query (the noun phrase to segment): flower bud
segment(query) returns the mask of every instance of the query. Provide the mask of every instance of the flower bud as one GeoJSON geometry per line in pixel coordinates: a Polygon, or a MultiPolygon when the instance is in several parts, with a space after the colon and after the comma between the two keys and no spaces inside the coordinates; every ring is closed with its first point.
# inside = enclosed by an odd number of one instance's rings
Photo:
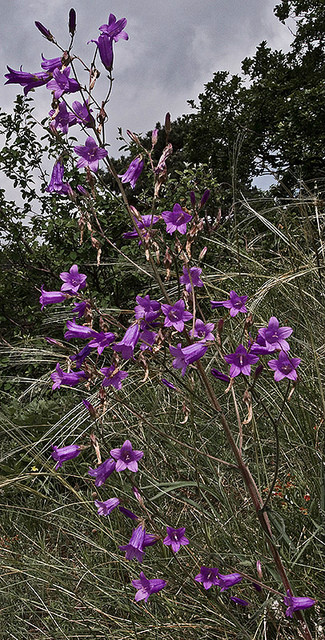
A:
{"type": "Polygon", "coordinates": [[[262,364],[258,365],[254,373],[254,379],[256,380],[261,374],[264,368],[262,364]]]}
{"type": "Polygon", "coordinates": [[[168,112],[167,111],[165,118],[165,130],[167,138],[169,134],[171,130],[171,128],[170,113],[168,112]]]}
{"type": "Polygon", "coordinates": [[[190,191],[190,200],[193,208],[194,206],[195,208],[196,200],[194,191],[190,191]]]}
{"type": "Polygon", "coordinates": [[[69,12],[69,24],[68,22],[70,36],[73,37],[74,34],[76,29],[76,13],[74,9],[72,7],[69,12]]]}
{"type": "Polygon", "coordinates": [[[152,146],[153,148],[156,144],[158,140],[158,129],[154,129],[152,132],[152,146]]]}
{"type": "Polygon", "coordinates": [[[53,41],[54,39],[53,35],[51,33],[43,24],[38,21],[35,21],[35,25],[44,37],[50,41],[53,41]]]}
{"type": "Polygon", "coordinates": [[[209,198],[210,196],[210,190],[208,189],[206,189],[203,194],[200,204],[200,208],[202,208],[209,198]]]}

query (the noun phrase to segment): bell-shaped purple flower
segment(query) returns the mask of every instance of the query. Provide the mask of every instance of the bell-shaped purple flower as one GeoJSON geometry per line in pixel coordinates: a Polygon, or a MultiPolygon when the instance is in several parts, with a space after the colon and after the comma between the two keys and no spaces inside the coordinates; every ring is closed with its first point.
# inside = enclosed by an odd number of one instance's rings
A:
{"type": "Polygon", "coordinates": [[[185,266],[183,266],[183,276],[179,277],[180,283],[185,284],[186,291],[191,292],[193,287],[202,287],[204,282],[200,279],[200,275],[203,269],[197,267],[193,267],[189,269],[185,266]]]}
{"type": "Polygon", "coordinates": [[[69,272],[60,272],[60,278],[65,283],[61,286],[61,290],[70,294],[74,294],[78,293],[79,289],[83,290],[86,286],[86,282],[87,276],[84,274],[78,272],[78,267],[75,263],[70,269],[69,272]]]}
{"type": "Polygon", "coordinates": [[[75,304],[72,310],[72,313],[77,314],[79,319],[80,318],[83,317],[86,311],[90,309],[90,304],[88,300],[83,300],[83,301],[76,303],[75,304]]]}
{"type": "Polygon", "coordinates": [[[183,299],[177,301],[174,305],[162,304],[161,309],[165,316],[164,326],[169,327],[173,326],[177,332],[182,332],[184,329],[184,323],[192,319],[193,315],[189,312],[185,310],[185,304],[183,299]]]}
{"type": "Polygon", "coordinates": [[[178,343],[176,348],[171,346],[169,348],[171,355],[175,357],[172,364],[174,368],[178,368],[182,370],[182,376],[184,376],[186,371],[187,366],[198,360],[205,355],[208,347],[202,342],[198,342],[183,348],[181,347],[181,343],[178,343]]]}
{"type": "Polygon", "coordinates": [[[120,449],[119,448],[111,449],[110,454],[116,461],[116,471],[120,472],[126,469],[128,469],[133,472],[138,472],[138,462],[144,455],[143,451],[139,450],[133,450],[130,440],[126,440],[120,449]]]}
{"type": "Polygon", "coordinates": [[[177,553],[182,545],[188,545],[189,541],[185,535],[185,526],[177,529],[167,526],[166,528],[167,532],[167,536],[163,539],[163,544],[167,546],[171,546],[173,553],[177,553]]]}
{"type": "Polygon", "coordinates": [[[123,184],[129,182],[132,189],[134,189],[137,181],[143,169],[144,165],[144,161],[140,157],[136,157],[136,158],[132,160],[128,168],[124,174],[118,174],[118,177],[120,177],[123,184]]]}
{"type": "Polygon", "coordinates": [[[75,318],[71,321],[67,321],[66,326],[67,324],[68,331],[64,335],[65,339],[68,340],[75,338],[82,339],[86,339],[91,337],[97,333],[89,326],[83,325],[77,325],[75,318]]]}
{"type": "Polygon", "coordinates": [[[166,230],[171,236],[177,229],[180,234],[185,235],[187,228],[187,224],[192,218],[192,216],[183,210],[181,206],[177,203],[173,206],[173,211],[166,211],[162,212],[162,217],[166,224],[166,230]]]}
{"type": "Polygon", "coordinates": [[[293,330],[291,327],[280,327],[278,319],[276,317],[272,316],[269,321],[268,327],[259,329],[259,334],[265,341],[265,345],[269,352],[279,349],[285,351],[289,351],[290,347],[286,339],[292,334],[293,330]]]}
{"type": "Polygon", "coordinates": [[[229,296],[229,300],[221,301],[211,301],[212,309],[222,307],[230,309],[230,316],[235,317],[239,312],[243,313],[247,313],[247,309],[245,305],[247,300],[248,296],[239,296],[235,291],[231,290],[229,296]]]}
{"type": "Polygon", "coordinates": [[[55,192],[65,194],[71,194],[72,190],[70,186],[62,181],[64,172],[64,167],[62,162],[59,159],[55,164],[53,168],[51,178],[49,183],[46,189],[47,192],[55,192]]]}
{"type": "Polygon", "coordinates": [[[100,56],[101,61],[104,67],[109,71],[111,71],[113,64],[113,42],[112,38],[108,36],[103,32],[97,39],[92,39],[91,42],[95,42],[97,44],[100,56]]]}
{"type": "MultiPolygon", "coordinates": [[[[143,244],[141,239],[148,240],[150,236],[150,230],[153,225],[159,220],[159,216],[154,216],[150,214],[145,215],[141,216],[141,220],[134,218],[136,222],[138,228],[140,232],[142,231],[140,240],[139,241],[139,245],[143,244]]],[[[131,231],[123,233],[123,237],[128,239],[129,238],[139,237],[138,231],[135,228],[131,231]]]]}
{"type": "Polygon", "coordinates": [[[107,156],[107,151],[97,145],[95,140],[90,136],[86,139],[85,146],[75,146],[74,149],[75,153],[80,156],[80,157],[77,163],[77,168],[87,167],[87,165],[92,172],[97,172],[100,158],[101,159],[107,156]]]}
{"type": "Polygon", "coordinates": [[[288,617],[293,617],[293,612],[306,609],[311,607],[315,604],[315,600],[309,597],[295,597],[291,595],[289,589],[287,592],[287,596],[284,597],[284,603],[287,607],[286,614],[284,614],[288,617]]]}
{"type": "Polygon", "coordinates": [[[80,89],[79,83],[74,79],[69,79],[70,72],[70,68],[66,66],[62,71],[57,68],[53,70],[53,77],[47,84],[47,89],[54,92],[54,96],[57,100],[65,93],[74,93],[80,89]]]}
{"type": "Polygon", "coordinates": [[[37,87],[45,85],[49,81],[50,75],[46,72],[33,73],[23,72],[20,68],[20,71],[16,71],[11,68],[7,66],[9,73],[4,76],[8,79],[5,84],[18,84],[24,88],[24,94],[27,95],[29,91],[37,87]]]}
{"type": "Polygon", "coordinates": [[[274,380],[279,381],[285,378],[295,381],[297,380],[297,374],[296,369],[299,365],[302,359],[298,358],[290,358],[284,351],[280,351],[279,355],[278,360],[274,359],[268,362],[268,366],[274,371],[274,380]]]}
{"type": "Polygon", "coordinates": [[[88,344],[92,348],[97,348],[97,351],[99,355],[101,355],[106,347],[110,345],[114,340],[115,338],[115,334],[111,332],[99,332],[101,333],[94,332],[94,339],[88,344]]]}
{"type": "Polygon", "coordinates": [[[54,383],[52,386],[52,390],[59,388],[63,385],[73,387],[77,385],[82,379],[87,379],[87,376],[85,372],[74,372],[67,373],[63,371],[58,363],[57,363],[55,372],[51,373],[51,378],[54,383]]]}
{"type": "Polygon", "coordinates": [[[145,530],[141,525],[134,529],[130,539],[128,545],[123,545],[119,547],[122,551],[125,551],[125,560],[131,560],[135,558],[141,563],[143,559],[144,551],[144,546],[143,546],[145,535],[145,530]]]}
{"type": "Polygon", "coordinates": [[[221,590],[221,592],[225,591],[242,580],[242,576],[238,573],[224,574],[220,574],[219,572],[218,576],[217,583],[221,590]]]}
{"type": "Polygon", "coordinates": [[[86,126],[92,125],[94,122],[93,116],[91,115],[92,111],[88,106],[88,99],[83,105],[78,101],[73,101],[72,106],[73,114],[77,122],[78,122],[86,126]]]}
{"type": "Polygon", "coordinates": [[[153,593],[157,593],[165,587],[167,583],[165,580],[159,579],[148,579],[143,572],[141,572],[138,580],[132,580],[132,584],[137,590],[135,597],[135,601],[140,601],[144,599],[146,603],[148,599],[153,593]]]}
{"type": "Polygon", "coordinates": [[[191,334],[192,337],[196,337],[202,340],[208,341],[212,341],[216,339],[215,338],[212,332],[214,328],[215,324],[211,323],[204,324],[203,320],[197,319],[195,323],[194,333],[192,329],[191,334]]]}
{"type": "Polygon", "coordinates": [[[128,376],[128,372],[120,370],[114,365],[109,366],[111,367],[104,367],[100,369],[101,373],[105,376],[102,382],[103,387],[113,386],[115,389],[120,390],[122,387],[122,381],[128,376]]]}
{"type": "Polygon", "coordinates": [[[95,469],[89,468],[88,474],[96,479],[95,482],[95,486],[98,487],[102,486],[110,475],[114,472],[115,468],[115,462],[112,458],[108,458],[95,469]]]}
{"type": "Polygon", "coordinates": [[[50,128],[54,131],[61,130],[63,134],[67,134],[69,127],[76,123],[76,117],[72,113],[68,112],[66,105],[63,101],[59,105],[58,110],[50,110],[49,114],[51,118],[50,124],[50,128]]]}
{"type": "Polygon", "coordinates": [[[155,300],[151,300],[149,295],[142,297],[139,294],[136,298],[137,305],[135,308],[135,315],[136,319],[144,318],[149,324],[158,318],[161,312],[161,304],[155,300]]]}
{"type": "Polygon", "coordinates": [[[115,41],[117,41],[120,39],[128,40],[128,34],[124,30],[127,23],[127,19],[123,18],[118,20],[117,21],[115,15],[111,13],[108,20],[108,24],[105,24],[99,27],[99,30],[111,38],[115,41]]]}
{"type": "Polygon", "coordinates": [[[120,500],[117,498],[112,498],[102,502],[98,500],[95,500],[95,505],[98,509],[98,515],[107,516],[120,504],[120,500]]]}
{"type": "Polygon", "coordinates": [[[45,59],[43,55],[42,53],[42,60],[41,65],[42,69],[43,69],[48,72],[53,72],[56,68],[60,69],[62,66],[62,58],[58,57],[50,59],[45,59]]]}
{"type": "Polygon", "coordinates": [[[251,365],[256,363],[259,359],[259,357],[255,355],[248,353],[246,349],[243,345],[239,345],[236,350],[234,354],[225,355],[224,358],[227,363],[231,365],[230,370],[230,377],[233,378],[237,376],[241,373],[244,375],[250,375],[251,371],[251,365]]]}
{"type": "Polygon", "coordinates": [[[39,299],[39,301],[42,306],[41,305],[41,309],[42,311],[44,307],[49,304],[59,303],[63,302],[66,298],[66,295],[61,291],[45,291],[42,284],[41,289],[41,295],[39,299]]]}
{"type": "Polygon", "coordinates": [[[198,582],[203,584],[204,589],[208,590],[214,585],[218,585],[218,577],[219,573],[218,568],[209,568],[205,566],[201,566],[200,573],[193,578],[198,582]]]}
{"type": "Polygon", "coordinates": [[[72,355],[70,355],[70,360],[74,363],[76,370],[80,370],[85,359],[90,355],[91,351],[91,346],[90,348],[88,344],[76,354],[72,355]]]}
{"type": "Polygon", "coordinates": [[[80,453],[81,449],[79,445],[74,444],[63,447],[59,448],[56,446],[52,445],[52,457],[57,463],[55,469],[56,470],[61,467],[63,462],[77,457],[80,453]]]}
{"type": "Polygon", "coordinates": [[[134,349],[139,339],[140,334],[140,330],[138,324],[135,324],[128,328],[124,336],[121,341],[112,345],[113,350],[120,352],[123,359],[127,360],[133,357],[134,349]]]}

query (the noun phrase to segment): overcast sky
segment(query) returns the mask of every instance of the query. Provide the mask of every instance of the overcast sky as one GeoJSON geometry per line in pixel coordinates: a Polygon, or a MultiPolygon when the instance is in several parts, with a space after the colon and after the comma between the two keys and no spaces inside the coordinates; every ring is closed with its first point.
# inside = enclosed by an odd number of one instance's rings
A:
{"type": "MultiPolygon", "coordinates": [[[[187,99],[196,99],[216,70],[227,70],[233,73],[240,72],[240,63],[243,58],[254,54],[256,46],[265,39],[272,48],[287,50],[292,37],[287,27],[281,24],[272,12],[277,0],[169,0],[87,0],[50,0],[0,0],[1,14],[0,36],[1,75],[7,72],[6,65],[18,70],[22,64],[24,71],[35,72],[40,71],[41,53],[48,58],[59,55],[58,50],[40,34],[33,24],[37,19],[52,32],[64,48],[69,42],[67,19],[71,5],[77,11],[77,30],[74,51],[88,62],[96,46],[85,42],[99,35],[98,27],[108,21],[108,13],[113,12],[117,18],[126,17],[129,41],[120,40],[115,46],[113,95],[109,106],[108,138],[114,156],[119,145],[115,140],[118,126],[138,132],[145,132],[153,128],[157,121],[163,122],[165,113],[169,111],[173,119],[189,111],[187,99]]],[[[50,107],[50,93],[44,86],[31,93],[36,99],[38,117],[46,117],[50,107]]],[[[6,85],[1,92],[1,108],[10,111],[16,94],[23,91],[18,85],[6,85]]],[[[98,90],[104,90],[107,81],[104,70],[98,82],[98,90]]]]}

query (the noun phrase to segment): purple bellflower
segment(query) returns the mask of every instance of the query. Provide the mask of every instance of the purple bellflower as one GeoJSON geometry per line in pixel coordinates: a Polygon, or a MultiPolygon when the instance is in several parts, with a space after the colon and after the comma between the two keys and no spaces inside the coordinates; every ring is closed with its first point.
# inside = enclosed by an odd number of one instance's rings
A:
{"type": "Polygon", "coordinates": [[[143,559],[144,551],[144,546],[143,546],[145,535],[145,530],[141,525],[134,529],[130,539],[128,545],[123,545],[119,547],[122,551],[125,551],[125,560],[131,560],[135,558],[141,563],[143,559]]]}
{"type": "Polygon", "coordinates": [[[183,275],[179,278],[179,282],[185,285],[186,291],[191,292],[193,287],[203,287],[203,282],[200,278],[201,273],[202,269],[197,267],[193,267],[189,269],[185,266],[183,266],[183,275]]]}
{"type": "Polygon", "coordinates": [[[126,469],[128,469],[133,472],[138,472],[138,462],[144,455],[143,451],[139,450],[133,450],[130,440],[126,440],[120,449],[119,448],[111,449],[110,454],[116,461],[116,471],[120,472],[126,469]]]}
{"type": "Polygon", "coordinates": [[[288,607],[286,611],[286,617],[293,617],[293,612],[306,609],[311,607],[315,604],[315,600],[309,597],[295,597],[291,595],[289,589],[287,592],[287,596],[284,597],[284,604],[288,607]]]}
{"type": "Polygon", "coordinates": [[[278,382],[284,378],[295,381],[297,380],[297,374],[296,369],[299,365],[302,359],[298,358],[290,358],[285,352],[281,351],[279,354],[278,360],[274,359],[269,361],[268,365],[274,372],[274,380],[278,382]]]}
{"type": "Polygon", "coordinates": [[[213,309],[220,307],[228,308],[230,311],[230,316],[232,317],[236,316],[239,312],[242,313],[247,313],[247,309],[245,305],[247,300],[248,296],[239,296],[235,291],[231,290],[229,296],[229,300],[221,301],[211,301],[212,310],[213,309]]]}
{"type": "Polygon", "coordinates": [[[18,84],[24,87],[24,94],[27,95],[29,91],[37,87],[45,85],[49,80],[50,77],[48,72],[30,73],[21,71],[16,71],[11,68],[7,66],[9,73],[4,76],[8,79],[5,84],[18,84]]]}
{"type": "MultiPolygon", "coordinates": [[[[150,214],[145,215],[141,216],[141,220],[134,218],[138,228],[141,233],[141,237],[139,241],[140,246],[142,242],[142,239],[147,240],[150,236],[150,228],[159,220],[159,216],[154,216],[150,214]]],[[[123,233],[123,237],[127,239],[137,237],[139,236],[138,232],[135,227],[132,231],[127,232],[123,233]]]]}
{"type": "Polygon", "coordinates": [[[181,206],[177,203],[173,206],[173,211],[166,211],[162,212],[162,217],[166,224],[166,230],[171,236],[177,229],[181,235],[185,235],[187,228],[187,224],[192,218],[192,216],[183,210],[181,206]]]}
{"type": "Polygon", "coordinates": [[[184,329],[184,323],[192,319],[193,315],[189,312],[185,310],[185,304],[183,299],[177,301],[174,305],[162,304],[161,309],[165,316],[164,326],[169,327],[173,326],[177,332],[182,332],[184,329]]]}
{"type": "Polygon", "coordinates": [[[47,83],[46,87],[54,93],[54,98],[58,99],[65,93],[74,93],[80,89],[79,83],[74,79],[69,79],[70,72],[70,68],[66,66],[62,71],[57,68],[53,69],[53,78],[47,83]]]}
{"type": "Polygon", "coordinates": [[[68,111],[65,103],[61,102],[59,105],[58,110],[50,110],[49,115],[51,117],[50,128],[54,131],[61,130],[63,134],[67,134],[69,127],[76,123],[76,118],[73,114],[68,111]]]}
{"type": "Polygon", "coordinates": [[[138,580],[132,580],[132,584],[137,590],[135,597],[135,601],[139,601],[144,599],[146,603],[148,599],[153,593],[157,593],[165,587],[167,583],[165,580],[159,579],[148,579],[143,572],[141,572],[138,580]]]}
{"type": "Polygon", "coordinates": [[[81,449],[79,445],[74,444],[63,447],[59,448],[56,446],[52,445],[52,458],[57,462],[55,470],[59,469],[62,465],[62,463],[66,461],[77,457],[80,453],[81,449]]]}
{"type": "Polygon", "coordinates": [[[96,333],[98,332],[93,332],[94,338],[88,345],[92,348],[97,348],[97,351],[99,355],[101,355],[106,347],[108,346],[114,341],[115,337],[114,333],[110,332],[104,332],[96,333]]]}
{"type": "Polygon", "coordinates": [[[73,372],[67,373],[63,371],[58,363],[57,363],[55,372],[51,373],[51,378],[54,383],[52,386],[52,390],[54,390],[61,387],[62,384],[68,386],[73,387],[77,385],[82,379],[87,379],[87,376],[85,372],[73,372]]]}
{"type": "Polygon", "coordinates": [[[242,580],[242,576],[238,573],[233,573],[224,575],[219,573],[218,576],[217,583],[221,590],[221,592],[225,591],[242,580]]]}
{"type": "Polygon", "coordinates": [[[62,66],[62,61],[61,57],[58,57],[50,59],[45,59],[42,53],[42,59],[41,66],[44,71],[51,72],[53,72],[56,68],[60,69],[62,66]]]}
{"type": "Polygon", "coordinates": [[[189,541],[187,537],[185,537],[185,527],[183,527],[176,529],[167,526],[166,528],[167,532],[167,536],[163,539],[163,544],[167,546],[170,545],[174,553],[177,553],[182,545],[188,545],[189,541]]]}
{"type": "Polygon", "coordinates": [[[109,71],[111,71],[113,64],[113,39],[104,33],[99,35],[98,39],[93,39],[88,42],[93,42],[97,44],[102,64],[109,71]]]}
{"type": "Polygon", "coordinates": [[[155,342],[157,335],[157,333],[150,330],[150,329],[146,328],[140,333],[139,340],[143,342],[140,345],[140,350],[142,351],[147,350],[152,351],[152,347],[155,342]]]}
{"type": "Polygon", "coordinates": [[[256,338],[256,341],[251,344],[250,350],[249,348],[250,353],[257,355],[265,355],[270,353],[270,349],[266,346],[266,342],[264,338],[259,334],[258,334],[256,338]]]}
{"type": "Polygon", "coordinates": [[[193,578],[198,582],[201,582],[206,590],[210,589],[214,585],[218,585],[218,577],[219,573],[218,568],[209,568],[205,566],[201,566],[200,573],[193,578]]]}
{"type": "Polygon", "coordinates": [[[73,101],[72,106],[73,114],[77,122],[82,124],[86,126],[90,126],[94,123],[94,119],[91,115],[92,111],[88,106],[88,100],[82,105],[79,101],[73,101]]]}
{"type": "Polygon", "coordinates": [[[132,160],[128,168],[124,174],[118,174],[118,177],[120,177],[123,184],[129,182],[132,189],[134,189],[137,181],[143,169],[144,165],[144,161],[141,158],[137,157],[132,160]]]}
{"type": "Polygon", "coordinates": [[[134,349],[139,339],[140,333],[140,329],[138,324],[134,324],[127,329],[125,334],[121,341],[112,345],[112,349],[121,353],[122,358],[126,360],[133,358],[134,349]]]}
{"type": "Polygon", "coordinates": [[[238,597],[231,596],[230,599],[230,600],[236,604],[238,604],[245,607],[248,606],[250,606],[250,603],[247,601],[238,597]]]}
{"type": "Polygon", "coordinates": [[[115,41],[117,41],[120,39],[128,40],[128,34],[124,31],[125,25],[126,27],[127,21],[125,17],[117,21],[115,15],[111,13],[109,16],[108,23],[103,25],[99,27],[99,30],[111,38],[115,41]]]}
{"type": "Polygon", "coordinates": [[[44,307],[49,304],[59,303],[63,302],[66,298],[66,295],[61,291],[45,291],[42,284],[41,289],[41,295],[39,299],[39,301],[42,306],[41,305],[41,309],[42,311],[44,307]]]}
{"type": "Polygon", "coordinates": [[[64,171],[64,166],[62,162],[58,160],[53,167],[51,178],[49,183],[46,189],[47,192],[55,192],[65,194],[72,194],[72,190],[70,186],[66,183],[62,182],[64,171]]]}
{"type": "Polygon", "coordinates": [[[181,343],[178,343],[176,348],[171,346],[169,348],[171,355],[175,357],[172,364],[174,368],[178,368],[182,370],[182,376],[184,376],[188,365],[193,363],[198,360],[205,355],[208,347],[202,342],[198,342],[183,348],[181,347],[181,343]]]}
{"type": "Polygon", "coordinates": [[[75,338],[86,339],[94,336],[96,333],[91,327],[84,325],[77,325],[75,318],[71,321],[67,321],[66,326],[67,324],[68,331],[64,334],[64,338],[69,341],[70,339],[75,338]]]}
{"type": "Polygon", "coordinates": [[[154,300],[150,300],[149,295],[142,297],[138,295],[136,298],[137,305],[135,308],[135,318],[137,319],[144,318],[148,324],[150,323],[158,318],[161,312],[161,307],[160,303],[154,300]]]}
{"type": "Polygon", "coordinates": [[[239,345],[236,350],[234,354],[225,355],[224,358],[227,363],[231,365],[230,370],[230,377],[233,378],[237,376],[241,373],[244,375],[250,375],[251,371],[251,365],[256,363],[259,359],[259,357],[255,355],[248,353],[246,349],[243,345],[239,345]]]}
{"type": "Polygon", "coordinates": [[[60,278],[65,283],[61,286],[61,290],[70,294],[74,294],[78,293],[79,289],[84,289],[86,286],[86,282],[87,276],[78,272],[78,267],[75,263],[70,269],[69,272],[60,272],[60,278]]]}
{"type": "Polygon", "coordinates": [[[97,172],[99,163],[99,160],[107,156],[107,151],[97,145],[95,140],[90,136],[86,140],[85,146],[75,146],[74,149],[75,153],[80,156],[80,157],[77,163],[77,168],[88,167],[92,172],[97,172]]]}
{"type": "Polygon", "coordinates": [[[266,346],[270,352],[279,349],[285,351],[289,351],[290,347],[286,339],[292,334],[293,330],[291,327],[280,327],[279,322],[276,317],[272,316],[269,321],[268,327],[259,329],[259,335],[265,340],[266,346]]]}
{"type": "Polygon", "coordinates": [[[72,310],[72,313],[78,315],[78,318],[80,318],[84,316],[86,311],[87,311],[91,308],[90,305],[89,301],[85,300],[84,299],[83,301],[76,303],[72,310]]]}
{"type": "Polygon", "coordinates": [[[114,472],[115,468],[115,462],[112,458],[108,458],[95,469],[89,468],[88,474],[96,479],[95,482],[95,486],[98,487],[102,486],[110,475],[114,472]]]}
{"type": "Polygon", "coordinates": [[[110,367],[104,367],[100,370],[104,377],[102,384],[103,387],[113,386],[116,390],[120,390],[122,387],[122,381],[128,376],[128,372],[117,369],[115,365],[111,365],[110,367]]]}
{"type": "Polygon", "coordinates": [[[229,384],[230,380],[230,378],[229,376],[224,374],[218,370],[214,368],[211,369],[211,374],[217,379],[226,383],[229,384]]]}
{"type": "Polygon", "coordinates": [[[197,319],[195,323],[194,333],[192,329],[190,334],[192,337],[196,337],[202,339],[206,341],[211,341],[215,340],[215,338],[212,332],[214,328],[215,324],[211,323],[204,324],[203,320],[197,319]]]}
{"type": "Polygon", "coordinates": [[[74,362],[76,370],[80,370],[85,359],[90,355],[91,351],[91,346],[90,348],[88,343],[87,345],[76,354],[72,355],[69,356],[71,361],[74,362]]]}
{"type": "Polygon", "coordinates": [[[120,504],[120,500],[117,498],[112,498],[102,502],[98,500],[95,500],[95,505],[98,509],[98,515],[107,516],[120,504]]]}
{"type": "Polygon", "coordinates": [[[36,27],[44,37],[50,41],[53,41],[53,36],[49,30],[41,23],[39,21],[35,21],[35,25],[36,27]]]}

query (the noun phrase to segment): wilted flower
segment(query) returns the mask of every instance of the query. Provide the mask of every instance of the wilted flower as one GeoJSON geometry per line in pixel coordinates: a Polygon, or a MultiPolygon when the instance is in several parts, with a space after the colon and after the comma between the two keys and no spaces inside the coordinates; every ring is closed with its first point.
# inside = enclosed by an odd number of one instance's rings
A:
{"type": "Polygon", "coordinates": [[[302,359],[298,358],[290,358],[285,352],[281,351],[279,354],[278,360],[274,359],[269,361],[268,365],[271,369],[275,371],[274,376],[274,381],[279,381],[285,378],[295,381],[297,380],[297,374],[296,369],[299,365],[302,359]]]}
{"type": "Polygon", "coordinates": [[[247,311],[245,304],[247,300],[248,296],[239,296],[235,291],[231,290],[229,296],[229,300],[221,301],[211,301],[212,309],[222,307],[230,309],[230,316],[232,317],[236,316],[239,312],[246,313],[247,311]]]}
{"type": "Polygon", "coordinates": [[[61,387],[62,384],[68,386],[74,387],[83,379],[87,378],[86,372],[73,372],[67,373],[63,371],[58,363],[57,363],[55,372],[51,373],[51,378],[54,383],[52,386],[52,390],[54,390],[61,387]]]}
{"type": "Polygon", "coordinates": [[[107,151],[97,145],[95,140],[90,136],[86,139],[85,146],[75,146],[74,149],[75,153],[80,156],[80,157],[77,163],[77,168],[87,167],[87,165],[92,172],[97,172],[99,163],[99,160],[107,156],[107,151]]]}
{"type": "Polygon", "coordinates": [[[120,504],[120,500],[117,498],[112,498],[102,502],[98,500],[95,500],[95,505],[98,509],[98,515],[107,516],[120,504]]]}
{"type": "Polygon", "coordinates": [[[95,482],[95,486],[99,487],[103,485],[107,479],[113,472],[115,469],[115,462],[112,458],[108,458],[95,469],[89,468],[88,474],[93,477],[96,478],[95,482]]]}
{"type": "Polygon", "coordinates": [[[86,286],[86,282],[87,276],[78,272],[78,267],[75,263],[70,269],[69,272],[60,272],[60,278],[64,283],[61,287],[62,291],[72,294],[76,294],[80,289],[84,289],[86,286]]]}
{"type": "Polygon", "coordinates": [[[188,545],[189,541],[187,537],[185,537],[185,527],[180,528],[176,529],[167,526],[166,528],[167,532],[167,536],[163,539],[163,544],[167,546],[170,545],[174,553],[177,553],[182,545],[188,545]]]}
{"type": "Polygon", "coordinates": [[[191,292],[193,287],[203,287],[203,282],[200,278],[201,273],[202,269],[197,267],[193,267],[189,269],[185,266],[183,266],[183,275],[179,277],[180,283],[185,284],[186,291],[191,292]]]}
{"type": "Polygon", "coordinates": [[[284,597],[284,604],[288,607],[285,615],[288,617],[292,617],[294,612],[299,610],[303,610],[311,607],[315,604],[315,600],[309,597],[295,597],[291,595],[289,590],[287,590],[287,596],[284,597]]]}
{"type": "Polygon", "coordinates": [[[138,472],[138,462],[144,455],[143,451],[137,450],[133,450],[130,440],[126,440],[120,449],[117,448],[110,451],[110,455],[116,460],[116,471],[119,472],[128,469],[133,472],[138,472]]]}
{"type": "Polygon", "coordinates": [[[144,573],[141,572],[138,580],[132,580],[132,584],[137,590],[135,597],[135,601],[139,601],[144,599],[146,603],[148,599],[153,593],[157,593],[165,587],[167,583],[165,580],[159,579],[147,579],[144,573]]]}
{"type": "Polygon", "coordinates": [[[178,230],[180,234],[184,235],[186,232],[186,227],[187,223],[192,219],[192,216],[183,210],[181,206],[177,203],[173,206],[173,211],[165,211],[161,214],[166,224],[166,231],[171,235],[174,231],[178,230]]]}
{"type": "Polygon", "coordinates": [[[63,302],[66,298],[66,295],[61,291],[45,291],[42,284],[41,289],[41,295],[39,299],[39,301],[42,306],[41,305],[41,309],[42,311],[44,307],[49,304],[59,303],[63,302]]]}
{"type": "Polygon", "coordinates": [[[53,450],[51,454],[53,458],[57,463],[55,468],[56,470],[61,467],[63,462],[74,458],[78,456],[81,450],[79,445],[74,444],[63,447],[59,448],[56,446],[52,445],[53,450]]]}
{"type": "Polygon", "coordinates": [[[218,577],[219,573],[218,568],[209,568],[205,566],[201,566],[200,573],[193,578],[198,582],[201,582],[206,590],[210,589],[214,585],[218,585],[218,577]]]}
{"type": "Polygon", "coordinates": [[[231,365],[230,370],[230,377],[234,378],[241,373],[244,375],[250,375],[251,371],[251,365],[256,363],[259,359],[258,356],[248,353],[246,349],[243,345],[239,345],[236,350],[235,353],[224,356],[224,360],[231,365]]]}
{"type": "Polygon", "coordinates": [[[184,323],[192,319],[193,315],[189,312],[185,310],[185,304],[183,299],[177,301],[174,305],[162,304],[161,309],[165,316],[164,326],[169,327],[173,326],[178,332],[182,332],[184,329],[184,323]]]}
{"type": "Polygon", "coordinates": [[[120,177],[123,184],[129,182],[132,189],[134,189],[137,181],[143,169],[144,165],[144,161],[141,158],[137,157],[132,160],[128,168],[124,174],[118,174],[118,177],[120,177]]]}

